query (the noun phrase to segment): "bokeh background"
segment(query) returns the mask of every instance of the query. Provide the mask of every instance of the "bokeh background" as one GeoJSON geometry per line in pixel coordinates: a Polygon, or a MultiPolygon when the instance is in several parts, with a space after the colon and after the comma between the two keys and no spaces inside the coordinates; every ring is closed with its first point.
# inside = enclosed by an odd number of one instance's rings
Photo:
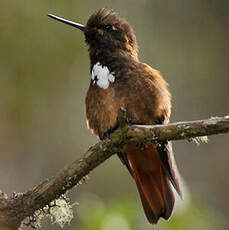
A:
{"type": "MultiPolygon", "coordinates": [[[[160,70],[169,83],[173,98],[172,121],[201,119],[213,116],[221,116],[229,114],[229,44],[229,0],[172,0],[140,0],[113,1],[47,0],[33,1],[27,0],[0,0],[0,188],[9,195],[15,192],[22,192],[32,187],[81,156],[92,145],[98,141],[87,129],[85,121],[85,109],[84,100],[90,79],[88,54],[83,35],[80,31],[50,19],[45,14],[53,13],[82,23],[86,22],[89,15],[100,8],[105,7],[114,9],[127,19],[134,28],[138,40],[140,60],[160,70]]],[[[175,155],[186,185],[188,196],[184,202],[178,202],[179,206],[169,223],[162,221],[155,229],[161,230],[182,229],[198,230],[213,229],[228,229],[229,209],[229,135],[224,135],[210,136],[210,142],[199,146],[185,141],[174,142],[175,155]]],[[[95,230],[129,230],[152,229],[145,219],[134,183],[115,155],[91,173],[88,184],[79,186],[70,193],[72,202],[79,202],[80,206],[74,206],[75,217],[71,224],[63,229],[95,230]]],[[[47,221],[43,221],[43,229],[60,229],[47,221]]]]}

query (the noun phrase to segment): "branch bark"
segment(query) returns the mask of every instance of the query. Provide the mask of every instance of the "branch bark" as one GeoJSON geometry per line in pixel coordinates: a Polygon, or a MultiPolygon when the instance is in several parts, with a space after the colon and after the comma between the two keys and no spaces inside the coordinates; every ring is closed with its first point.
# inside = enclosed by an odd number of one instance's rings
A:
{"type": "Polygon", "coordinates": [[[180,140],[229,132],[229,116],[217,117],[204,120],[184,122],[173,123],[165,125],[146,126],[144,125],[135,125],[129,126],[125,124],[113,133],[110,138],[99,142],[88,150],[81,158],[60,171],[56,176],[46,180],[39,185],[24,193],[14,195],[9,198],[5,194],[0,191],[0,230],[13,230],[18,229],[22,222],[26,217],[30,216],[37,210],[42,208],[47,205],[52,201],[58,198],[79,183],[91,171],[114,154],[120,152],[130,143],[137,143],[146,144],[152,142],[157,142],[169,140],[180,140]]]}

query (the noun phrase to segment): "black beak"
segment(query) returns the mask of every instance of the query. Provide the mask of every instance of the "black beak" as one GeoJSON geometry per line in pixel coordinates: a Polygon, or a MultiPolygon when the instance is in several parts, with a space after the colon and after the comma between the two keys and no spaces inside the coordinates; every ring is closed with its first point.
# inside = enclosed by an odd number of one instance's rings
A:
{"type": "Polygon", "coordinates": [[[74,22],[60,17],[50,14],[46,15],[54,19],[69,25],[79,29],[84,32],[86,31],[87,27],[79,23],[74,22]]]}

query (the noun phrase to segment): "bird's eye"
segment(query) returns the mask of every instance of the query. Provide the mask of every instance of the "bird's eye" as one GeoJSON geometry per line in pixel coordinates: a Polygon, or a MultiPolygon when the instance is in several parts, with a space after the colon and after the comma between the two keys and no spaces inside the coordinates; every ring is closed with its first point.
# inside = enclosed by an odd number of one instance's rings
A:
{"type": "Polygon", "coordinates": [[[112,25],[105,25],[104,28],[105,30],[110,31],[112,30],[112,25]]]}
{"type": "Polygon", "coordinates": [[[106,31],[115,31],[118,29],[113,25],[107,24],[109,25],[105,25],[104,28],[106,31]]]}

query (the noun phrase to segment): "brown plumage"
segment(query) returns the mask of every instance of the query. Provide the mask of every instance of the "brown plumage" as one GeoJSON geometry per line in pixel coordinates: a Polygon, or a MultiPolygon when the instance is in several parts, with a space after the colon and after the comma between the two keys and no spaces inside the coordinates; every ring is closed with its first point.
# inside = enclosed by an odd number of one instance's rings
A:
{"type": "MultiPolygon", "coordinates": [[[[171,109],[171,96],[167,88],[167,84],[158,71],[143,63],[138,60],[138,48],[135,35],[130,25],[116,13],[110,10],[102,9],[90,16],[86,26],[66,21],[64,22],[82,30],[85,35],[85,40],[89,47],[89,52],[91,64],[91,81],[86,98],[86,109],[87,123],[92,132],[101,139],[107,138],[111,132],[118,127],[117,119],[119,111],[121,107],[126,108],[128,119],[132,124],[143,124],[147,125],[168,123],[171,109]]],[[[140,147],[136,145],[130,145],[125,148],[123,152],[118,154],[123,163],[126,165],[130,173],[135,180],[146,216],[149,222],[153,224],[157,223],[160,217],[167,219],[170,217],[174,206],[174,197],[170,181],[180,196],[182,195],[179,175],[174,158],[171,143],[165,142],[155,146],[153,143],[145,147],[140,147]]],[[[50,16],[60,21],[64,20],[52,15],[50,16]]]]}
{"type": "Polygon", "coordinates": [[[137,185],[143,206],[147,219],[152,223],[157,223],[160,216],[166,219],[170,217],[173,207],[174,201],[174,197],[168,180],[163,169],[161,164],[159,155],[155,146],[152,144],[140,150],[137,146],[128,146],[125,151],[127,155],[133,175],[137,185]]]}

